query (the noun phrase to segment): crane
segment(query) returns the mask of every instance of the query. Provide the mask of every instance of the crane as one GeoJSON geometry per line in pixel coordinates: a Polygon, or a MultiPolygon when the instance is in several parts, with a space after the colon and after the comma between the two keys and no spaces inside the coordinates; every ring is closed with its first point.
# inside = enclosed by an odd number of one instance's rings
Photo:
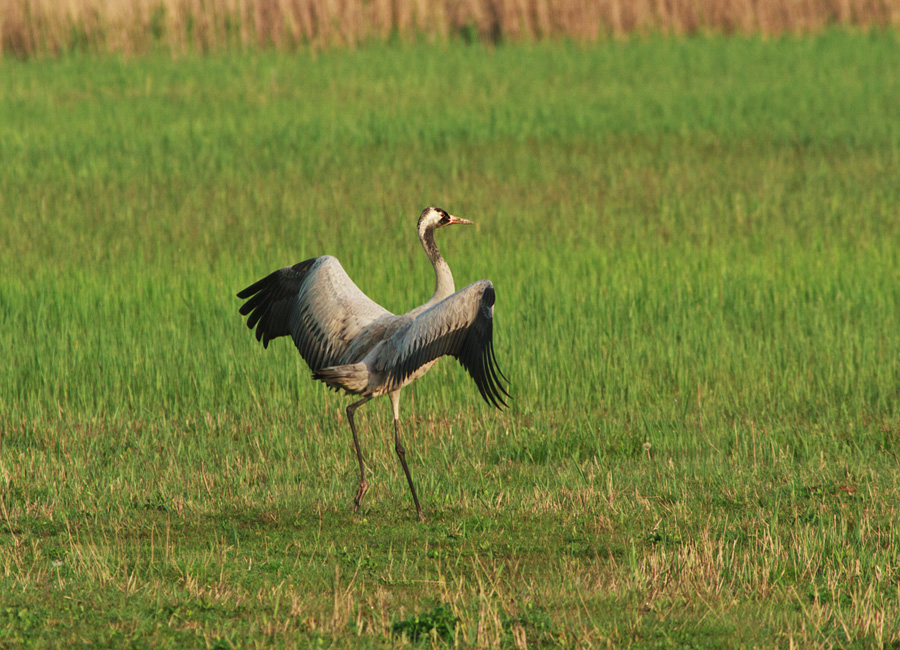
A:
{"type": "Polygon", "coordinates": [[[239,292],[236,297],[245,300],[239,310],[265,349],[272,339],[289,335],[317,381],[361,398],[345,407],[359,465],[360,481],[354,500],[354,512],[358,510],[369,487],[353,413],[376,396],[389,395],[393,413],[395,450],[406,477],[419,521],[425,520],[405,457],[406,451],[401,441],[399,401],[400,390],[426,373],[442,355],[454,356],[473,379],[484,401],[498,409],[507,406],[504,396],[510,397],[500,378],[508,382],[497,364],[493,346],[493,308],[496,293],[490,280],[479,280],[456,292],[450,268],[435,244],[434,230],[451,225],[473,225],[472,221],[451,215],[439,208],[429,206],[420,214],[416,233],[434,269],[437,284],[430,300],[403,315],[395,315],[368,298],[349,277],[336,258],[326,254],[277,270],[239,292]]]}

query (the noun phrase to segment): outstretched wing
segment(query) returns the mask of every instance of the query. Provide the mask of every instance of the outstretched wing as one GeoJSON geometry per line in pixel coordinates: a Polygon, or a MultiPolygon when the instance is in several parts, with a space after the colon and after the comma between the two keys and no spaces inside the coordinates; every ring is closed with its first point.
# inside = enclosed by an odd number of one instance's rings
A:
{"type": "Polygon", "coordinates": [[[481,280],[462,289],[419,315],[406,327],[397,332],[388,343],[393,351],[382,358],[382,370],[390,375],[392,382],[401,384],[420,367],[445,355],[450,355],[456,358],[472,377],[485,401],[496,407],[507,406],[503,396],[511,397],[500,381],[500,377],[508,381],[499,369],[493,349],[493,309],[495,294],[492,282],[481,280]]]}
{"type": "Polygon", "coordinates": [[[274,272],[239,292],[236,296],[247,301],[240,307],[240,313],[247,317],[247,324],[250,329],[256,328],[256,336],[266,348],[270,340],[283,336],[290,335],[304,360],[313,371],[336,364],[356,336],[375,320],[391,313],[368,298],[353,282],[335,257],[320,256],[274,272]]]}

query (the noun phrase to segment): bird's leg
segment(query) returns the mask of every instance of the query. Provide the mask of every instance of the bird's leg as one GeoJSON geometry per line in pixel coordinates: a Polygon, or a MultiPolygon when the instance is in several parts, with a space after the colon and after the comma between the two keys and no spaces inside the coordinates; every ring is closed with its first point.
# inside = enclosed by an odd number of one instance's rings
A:
{"type": "Polygon", "coordinates": [[[406,451],[400,439],[399,418],[399,390],[389,393],[391,401],[394,419],[394,432],[395,450],[399,459],[407,479],[417,513],[417,517],[420,522],[425,520],[405,458],[406,451]]]}
{"type": "Polygon", "coordinates": [[[410,472],[405,459],[405,450],[400,439],[399,428],[399,419],[394,419],[395,439],[395,449],[404,471],[411,491],[417,513],[417,517],[419,521],[424,521],[425,519],[420,506],[410,472]]]}
{"type": "Polygon", "coordinates": [[[361,504],[363,498],[369,487],[365,477],[365,470],[358,435],[353,416],[356,409],[372,399],[372,396],[367,396],[362,399],[347,406],[346,411],[353,437],[356,452],[360,470],[360,481],[354,502],[354,513],[358,510],[361,504]]]}

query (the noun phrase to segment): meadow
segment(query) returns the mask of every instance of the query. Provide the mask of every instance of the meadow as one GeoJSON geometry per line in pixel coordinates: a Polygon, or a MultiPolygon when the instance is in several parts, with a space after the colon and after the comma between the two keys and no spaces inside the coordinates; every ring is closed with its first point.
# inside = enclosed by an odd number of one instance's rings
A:
{"type": "Polygon", "coordinates": [[[358,647],[900,648],[900,182],[900,41],[895,33],[830,32],[802,38],[638,38],[595,44],[375,44],[352,51],[256,52],[133,58],[79,55],[0,66],[0,648],[101,647],[166,648],[358,647]],[[389,402],[377,399],[357,413],[372,484],[363,510],[351,512],[358,471],[343,410],[349,400],[314,382],[291,342],[282,338],[263,351],[238,314],[237,291],[274,269],[325,253],[337,256],[365,293],[397,313],[429,298],[434,276],[413,231],[418,213],[435,204],[478,224],[437,235],[459,287],[484,277],[496,285],[495,346],[514,399],[503,413],[485,406],[462,367],[446,359],[402,395],[406,453],[428,521],[418,524],[393,450],[389,402]]]}

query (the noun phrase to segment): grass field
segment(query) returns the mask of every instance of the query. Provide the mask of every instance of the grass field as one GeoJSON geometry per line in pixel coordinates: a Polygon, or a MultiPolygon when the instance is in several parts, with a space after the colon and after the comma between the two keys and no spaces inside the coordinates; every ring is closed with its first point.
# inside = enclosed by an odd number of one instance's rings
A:
{"type": "Polygon", "coordinates": [[[0,66],[0,647],[192,648],[457,646],[461,647],[900,648],[900,154],[900,38],[832,32],[803,39],[643,39],[592,46],[375,46],[349,52],[134,59],[76,57],[0,66]],[[358,516],[350,511],[357,473],[342,398],[315,382],[287,339],[262,350],[237,314],[236,291],[280,266],[331,252],[372,298],[398,313],[430,297],[434,276],[413,232],[419,210],[432,203],[478,223],[477,228],[444,230],[437,238],[460,286],[487,276],[497,287],[495,346],[515,399],[507,412],[489,410],[459,364],[447,359],[405,392],[401,405],[410,464],[428,521],[418,525],[392,445],[389,403],[378,399],[357,415],[373,485],[358,516]]]}

